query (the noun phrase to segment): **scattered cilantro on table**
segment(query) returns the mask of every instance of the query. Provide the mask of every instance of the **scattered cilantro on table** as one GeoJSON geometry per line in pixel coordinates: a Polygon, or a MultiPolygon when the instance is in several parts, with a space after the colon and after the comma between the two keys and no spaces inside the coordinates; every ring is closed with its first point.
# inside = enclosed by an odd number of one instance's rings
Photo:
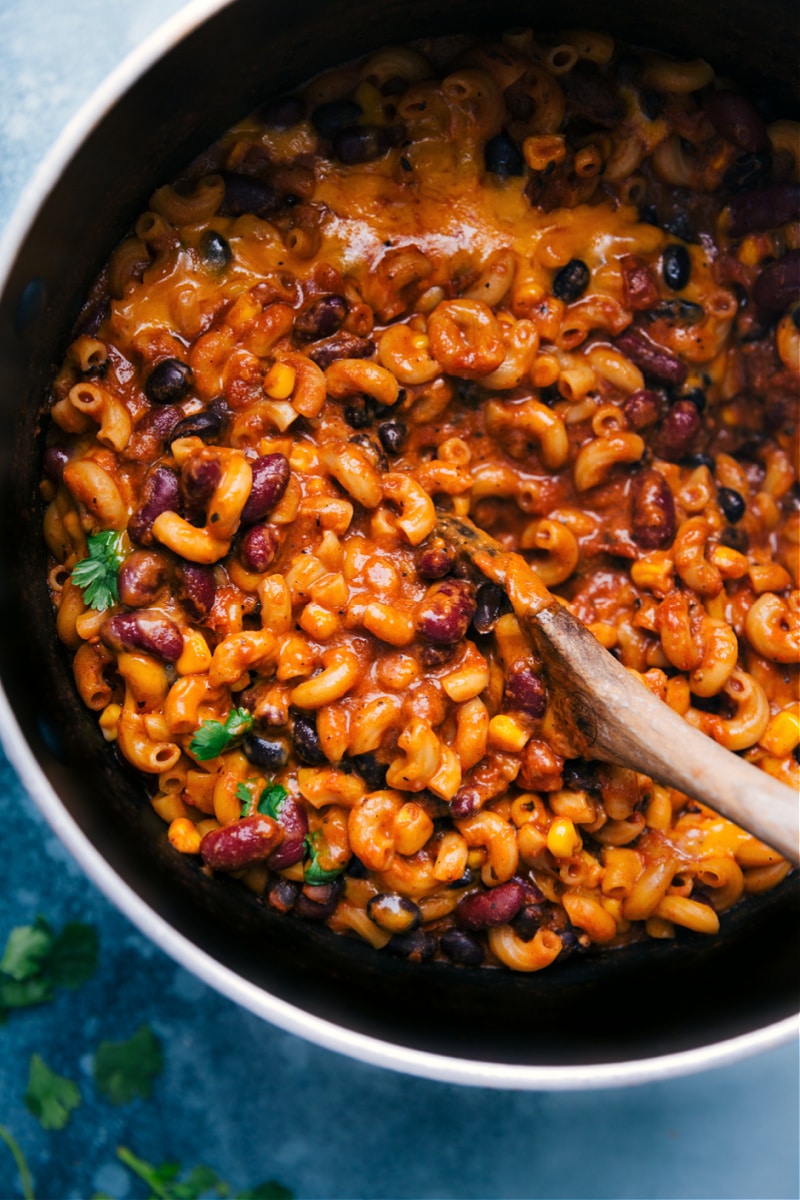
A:
{"type": "Polygon", "coordinates": [[[33,924],[15,927],[9,934],[0,962],[0,1021],[4,1020],[8,1010],[40,1004],[52,1000],[54,987],[76,988],[91,978],[97,966],[98,940],[94,927],[78,922],[67,923],[57,935],[43,917],[37,916],[33,924]]]}
{"type": "Polygon", "coordinates": [[[163,1054],[160,1041],[148,1026],[142,1026],[129,1040],[121,1042],[102,1041],[95,1054],[93,1068],[95,1082],[100,1092],[114,1105],[129,1103],[137,1096],[147,1100],[151,1093],[153,1079],[161,1073],[163,1066],[163,1054]]]}
{"type": "Polygon", "coordinates": [[[125,556],[122,550],[122,534],[113,530],[90,535],[87,539],[88,556],[77,563],[71,574],[72,582],[82,590],[85,602],[97,611],[104,611],[119,602],[118,583],[118,573],[125,556]]]}
{"type": "Polygon", "coordinates": [[[37,1053],[31,1056],[28,1084],[24,1099],[27,1108],[45,1130],[60,1130],[68,1123],[72,1110],[79,1106],[81,1102],[80,1091],[73,1081],[52,1071],[37,1053]]]}
{"type": "Polygon", "coordinates": [[[193,736],[189,748],[198,760],[204,761],[214,758],[231,747],[250,731],[254,722],[252,714],[243,708],[234,708],[227,716],[224,723],[211,719],[203,721],[193,736]]]}
{"type": "Polygon", "coordinates": [[[0,1138],[7,1146],[13,1158],[19,1174],[24,1200],[35,1200],[31,1175],[27,1162],[19,1144],[9,1129],[0,1124],[0,1138]]]}
{"type": "MultiPolygon", "coordinates": [[[[199,1165],[184,1173],[180,1164],[168,1162],[156,1167],[141,1159],[126,1147],[118,1147],[117,1154],[120,1160],[150,1187],[149,1200],[198,1200],[213,1193],[220,1197],[231,1197],[231,1189],[210,1167],[199,1165]]],[[[243,1192],[237,1192],[232,1200],[293,1200],[294,1193],[277,1181],[269,1180],[243,1192]]]]}

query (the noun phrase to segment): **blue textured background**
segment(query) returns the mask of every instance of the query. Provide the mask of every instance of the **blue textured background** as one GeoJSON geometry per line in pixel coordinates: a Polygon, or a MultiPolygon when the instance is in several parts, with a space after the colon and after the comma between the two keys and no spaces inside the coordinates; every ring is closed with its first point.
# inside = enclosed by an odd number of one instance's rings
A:
{"type": "MultiPolygon", "coordinates": [[[[121,1143],[155,1164],[168,1159],[210,1164],[236,1189],[277,1177],[300,1198],[374,1197],[533,1198],[794,1198],[798,1196],[798,1048],[791,1045],[701,1076],[622,1090],[583,1093],[533,1094],[461,1088],[412,1079],[352,1062],[269,1027],[211,991],[150,945],[96,890],[49,831],[0,754],[0,948],[11,928],[43,914],[58,928],[68,919],[93,922],[101,935],[100,968],[92,981],[40,1008],[14,1012],[0,1031],[0,1122],[11,1130],[29,1159],[38,1200],[81,1200],[97,1190],[121,1200],[145,1196],[145,1188],[116,1160],[115,1149],[121,1143]],[[149,1100],[114,1108],[97,1092],[91,1076],[91,1057],[100,1040],[122,1041],[147,1022],[163,1042],[166,1064],[149,1100]],[[31,1054],[78,1082],[84,1099],[63,1131],[45,1133],[23,1103],[31,1054]]],[[[181,4],[170,0],[0,0],[0,226],[6,223],[31,173],[78,105],[126,53],[181,4]]],[[[0,1142],[0,1200],[12,1200],[23,1193],[9,1152],[0,1142]]]]}

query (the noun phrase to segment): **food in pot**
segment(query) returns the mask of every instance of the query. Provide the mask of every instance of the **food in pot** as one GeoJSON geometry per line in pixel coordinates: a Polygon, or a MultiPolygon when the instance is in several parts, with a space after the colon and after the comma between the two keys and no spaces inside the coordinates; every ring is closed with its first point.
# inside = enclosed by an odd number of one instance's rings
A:
{"type": "Polygon", "coordinates": [[[485,43],[455,37],[382,50],[266,105],[226,134],[175,183],[159,187],[99,279],[53,385],[42,490],[57,632],[72,657],[76,686],[110,744],[141,773],[176,854],[195,856],[200,871],[238,879],[272,908],[405,957],[534,971],[591,947],[719,930],[719,914],[786,877],[788,862],[693,799],[633,771],[581,757],[555,718],[546,672],[501,591],[436,537],[437,505],[467,517],[533,564],[541,579],[624,665],[695,728],[794,787],[798,784],[800,604],[797,573],[800,498],[794,444],[800,359],[800,197],[797,126],[763,111],[703,62],[674,62],[587,31],[543,39],[527,29],[485,43]]]}

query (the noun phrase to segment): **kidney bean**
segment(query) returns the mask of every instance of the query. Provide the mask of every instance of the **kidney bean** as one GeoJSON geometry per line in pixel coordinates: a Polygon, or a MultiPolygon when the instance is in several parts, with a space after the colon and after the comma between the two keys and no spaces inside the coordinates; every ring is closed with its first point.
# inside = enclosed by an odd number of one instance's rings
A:
{"type": "Polygon", "coordinates": [[[263,814],[256,814],[205,834],[200,845],[200,853],[207,866],[219,871],[233,871],[242,869],[267,859],[283,837],[283,831],[278,822],[263,814]]]}
{"type": "Polygon", "coordinates": [[[673,495],[665,478],[657,471],[651,468],[644,468],[634,477],[632,488],[632,535],[638,546],[646,550],[664,548],[672,543],[676,530],[676,515],[673,495]]]}
{"type": "Polygon", "coordinates": [[[174,404],[183,399],[191,390],[193,383],[193,373],[189,365],[176,358],[167,358],[160,361],[150,373],[144,387],[145,393],[151,402],[165,405],[174,404]]]}
{"type": "Polygon", "coordinates": [[[269,882],[266,895],[267,902],[271,908],[283,914],[290,912],[293,908],[300,891],[300,886],[298,882],[278,877],[269,882]]]}
{"type": "Polygon", "coordinates": [[[483,156],[486,171],[504,178],[515,176],[520,176],[524,173],[525,161],[518,146],[505,130],[485,142],[483,156]]]}
{"type": "Polygon", "coordinates": [[[294,912],[303,919],[323,921],[333,915],[343,890],[344,884],[343,878],[340,876],[327,883],[319,885],[304,885],[295,903],[294,912]]]}
{"type": "Polygon", "coordinates": [[[303,120],[306,112],[306,106],[304,100],[298,95],[289,95],[270,100],[259,108],[257,114],[259,119],[266,125],[276,129],[284,130],[290,128],[303,120]]]}
{"type": "Polygon", "coordinates": [[[416,557],[416,570],[421,579],[438,580],[449,574],[453,566],[454,558],[450,550],[442,544],[434,543],[418,550],[416,557]]]}
{"type": "Polygon", "coordinates": [[[717,132],[728,141],[743,150],[754,152],[764,149],[770,144],[765,125],[751,101],[745,96],[735,91],[720,89],[709,93],[705,98],[703,106],[706,114],[717,132]]]}
{"type": "Polygon", "coordinates": [[[567,303],[571,303],[578,299],[586,290],[590,281],[590,271],[586,264],[580,259],[572,259],[558,271],[553,281],[552,290],[555,297],[567,303]]]}
{"type": "Polygon", "coordinates": [[[177,626],[170,619],[155,611],[142,609],[134,613],[118,613],[106,619],[101,627],[100,636],[104,643],[116,651],[126,651],[140,650],[170,663],[177,662],[183,650],[183,638],[177,626]]]}
{"type": "Polygon", "coordinates": [[[514,878],[493,888],[472,893],[462,898],[457,905],[455,913],[458,923],[467,930],[473,932],[509,923],[520,909],[525,899],[525,892],[521,883],[514,878]]]}
{"type": "Polygon", "coordinates": [[[691,259],[688,251],[683,244],[673,243],[666,247],[662,255],[661,264],[662,276],[667,287],[674,291],[683,290],[687,285],[691,276],[691,259]]]}
{"type": "Polygon", "coordinates": [[[153,544],[152,524],[161,513],[168,511],[182,511],[179,480],[175,472],[165,466],[156,466],[146,476],[141,489],[143,504],[131,517],[128,524],[128,532],[132,540],[144,545],[153,544]]]}
{"type": "Polygon", "coordinates": [[[619,263],[622,275],[624,306],[632,311],[641,311],[651,308],[658,301],[659,293],[655,281],[648,265],[636,255],[629,254],[621,256],[619,263]]]}
{"type": "Polygon", "coordinates": [[[505,706],[510,709],[523,712],[532,717],[538,718],[544,715],[547,703],[547,691],[544,683],[531,664],[523,660],[518,660],[507,669],[504,694],[505,706]]]}
{"type": "Polygon", "coordinates": [[[118,575],[118,590],[121,603],[130,607],[141,607],[152,604],[158,592],[165,582],[167,574],[167,564],[161,556],[145,550],[137,550],[127,557],[120,568],[118,575]]]}
{"type": "Polygon", "coordinates": [[[306,347],[305,352],[323,371],[334,362],[342,358],[363,358],[370,357],[373,353],[375,348],[374,344],[370,339],[341,331],[333,336],[318,343],[306,347]]]}
{"type": "Polygon", "coordinates": [[[199,249],[208,266],[215,272],[220,272],[229,264],[233,257],[230,245],[223,235],[212,229],[208,229],[202,235],[199,242],[199,249]]]}
{"type": "Polygon", "coordinates": [[[477,788],[466,785],[461,787],[451,801],[449,806],[451,814],[455,819],[462,819],[478,811],[482,804],[482,797],[477,788]]]}
{"type": "Polygon", "coordinates": [[[332,139],[332,146],[335,157],[346,166],[373,161],[386,153],[395,142],[394,132],[390,127],[371,125],[361,125],[341,130],[332,139]]]}
{"type": "Polygon", "coordinates": [[[342,130],[351,127],[357,123],[362,114],[361,106],[353,100],[341,99],[322,104],[313,109],[310,115],[311,124],[320,136],[329,139],[342,130]]]}
{"type": "Polygon", "coordinates": [[[729,235],[734,238],[739,238],[751,233],[760,232],[778,227],[800,218],[800,184],[785,183],[772,185],[761,189],[742,192],[732,197],[729,207],[729,235]]]}
{"type": "Polygon", "coordinates": [[[800,250],[792,250],[782,258],[766,265],[762,270],[753,287],[752,297],[758,305],[772,312],[783,312],[800,294],[800,250]]]}
{"type": "Polygon", "coordinates": [[[366,909],[368,917],[383,929],[393,934],[402,934],[412,932],[418,928],[422,920],[421,910],[414,902],[404,896],[388,893],[381,893],[369,898],[366,909]]]}
{"type": "Polygon", "coordinates": [[[181,481],[181,489],[187,508],[192,514],[201,513],[221,480],[222,470],[217,458],[203,457],[206,451],[201,452],[187,459],[182,468],[181,481]]]}
{"type": "Polygon", "coordinates": [[[772,172],[772,153],[766,150],[753,153],[744,153],[739,155],[727,169],[723,177],[723,188],[734,192],[765,187],[769,184],[772,172]]]}
{"type": "Polygon", "coordinates": [[[394,456],[400,454],[405,444],[407,437],[407,428],[404,422],[396,420],[382,422],[378,427],[377,432],[382,446],[386,453],[394,456]]]}
{"type": "Polygon", "coordinates": [[[672,462],[676,462],[685,456],[701,426],[700,416],[696,406],[691,400],[679,400],[670,410],[664,419],[654,441],[653,449],[657,456],[672,462]]]}
{"type": "Polygon", "coordinates": [[[478,634],[485,635],[493,630],[504,608],[505,594],[500,588],[489,582],[484,582],[478,585],[475,598],[476,610],[473,619],[473,625],[478,634]]]}
{"type": "Polygon", "coordinates": [[[251,464],[252,474],[252,485],[250,494],[241,515],[241,522],[246,525],[260,521],[281,498],[287,486],[291,472],[288,460],[282,453],[274,453],[259,457],[251,464]]]}
{"type": "Polygon", "coordinates": [[[386,950],[392,954],[416,962],[425,961],[433,957],[436,951],[436,939],[431,934],[419,929],[412,932],[394,935],[386,945],[386,950]]]}
{"type": "Polygon", "coordinates": [[[439,944],[441,950],[452,963],[464,966],[478,966],[485,960],[485,949],[478,940],[464,931],[456,929],[449,929],[441,936],[439,944]]]}
{"type": "Polygon", "coordinates": [[[284,766],[288,760],[288,747],[286,741],[280,738],[266,738],[250,732],[242,742],[242,750],[246,758],[254,765],[272,770],[284,766]]]}
{"type": "Polygon", "coordinates": [[[274,526],[266,524],[257,524],[248,529],[241,539],[239,550],[240,558],[245,570],[255,573],[262,573],[267,570],[274,561],[277,554],[279,539],[277,531],[274,526]]]}
{"type": "Polygon", "coordinates": [[[657,393],[648,389],[640,389],[628,395],[623,406],[623,410],[632,428],[638,431],[652,425],[659,419],[661,411],[661,399],[657,393]]]}
{"type": "Polygon", "coordinates": [[[57,484],[62,481],[64,468],[71,457],[68,451],[61,447],[55,446],[46,448],[43,459],[43,468],[46,475],[52,482],[57,484]]]}
{"type": "Polygon", "coordinates": [[[266,216],[276,212],[280,205],[280,199],[273,183],[259,178],[241,173],[224,170],[219,172],[225,183],[224,199],[221,208],[226,215],[237,216],[250,213],[260,216],[266,216]]]}
{"type": "Polygon", "coordinates": [[[327,762],[318,734],[316,724],[316,718],[311,715],[296,713],[293,718],[292,739],[296,754],[303,763],[312,766],[318,766],[327,762]]]}
{"type": "Polygon", "coordinates": [[[170,444],[177,439],[187,437],[197,437],[206,442],[215,441],[221,430],[222,424],[222,418],[220,414],[210,409],[208,409],[178,420],[169,433],[168,438],[170,444]]]}
{"type": "Polygon", "coordinates": [[[476,610],[473,586],[465,580],[445,579],[430,587],[422,601],[417,605],[415,617],[417,629],[423,636],[436,643],[452,643],[460,641],[465,635],[476,610]]]}
{"type": "Polygon", "coordinates": [[[343,296],[334,294],[322,296],[316,299],[299,314],[294,323],[293,333],[296,340],[303,342],[314,341],[331,336],[339,330],[348,313],[348,305],[343,296]]]}
{"type": "Polygon", "coordinates": [[[346,760],[361,777],[367,785],[370,791],[382,790],[386,784],[387,764],[381,763],[372,751],[351,756],[346,760]]]}
{"type": "Polygon", "coordinates": [[[640,369],[645,376],[670,385],[679,386],[685,382],[687,375],[687,369],[684,363],[673,353],[650,339],[640,328],[630,328],[614,339],[615,347],[640,369]]]}
{"type": "Polygon", "coordinates": [[[176,596],[188,615],[197,622],[201,622],[212,609],[216,595],[216,581],[212,567],[182,561],[177,564],[175,572],[176,580],[176,596]]]}
{"type": "Polygon", "coordinates": [[[734,489],[719,486],[717,493],[718,502],[727,521],[733,525],[737,524],[746,513],[746,502],[740,493],[734,489]]]}
{"type": "Polygon", "coordinates": [[[272,851],[266,861],[269,868],[276,871],[283,870],[302,860],[305,850],[305,839],[309,830],[308,819],[302,806],[292,796],[287,796],[278,808],[277,819],[283,831],[283,837],[276,849],[272,851]]]}

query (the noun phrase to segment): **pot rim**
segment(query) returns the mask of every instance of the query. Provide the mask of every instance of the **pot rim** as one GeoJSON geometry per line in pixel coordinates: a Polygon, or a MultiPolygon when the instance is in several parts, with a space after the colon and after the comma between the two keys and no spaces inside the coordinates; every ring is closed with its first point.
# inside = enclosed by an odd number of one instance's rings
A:
{"type": "MultiPolygon", "coordinates": [[[[21,782],[54,832],[98,889],[149,939],[179,964],[224,996],[286,1032],[364,1063],[440,1082],[501,1089],[569,1091],[625,1086],[678,1077],[730,1064],[800,1039],[800,1013],[738,1036],[680,1052],[627,1061],[564,1066],[499,1063],[459,1058],[406,1047],[340,1026],[281,999],[227,967],[173,927],[115,872],[67,811],[29,746],[0,682],[0,741],[21,782]]],[[[0,242],[0,294],[6,286],[18,255],[44,204],[69,162],[112,107],[155,63],[202,24],[237,0],[191,0],[155,29],[116,66],[80,106],[45,155],[21,195],[0,242]]]]}

